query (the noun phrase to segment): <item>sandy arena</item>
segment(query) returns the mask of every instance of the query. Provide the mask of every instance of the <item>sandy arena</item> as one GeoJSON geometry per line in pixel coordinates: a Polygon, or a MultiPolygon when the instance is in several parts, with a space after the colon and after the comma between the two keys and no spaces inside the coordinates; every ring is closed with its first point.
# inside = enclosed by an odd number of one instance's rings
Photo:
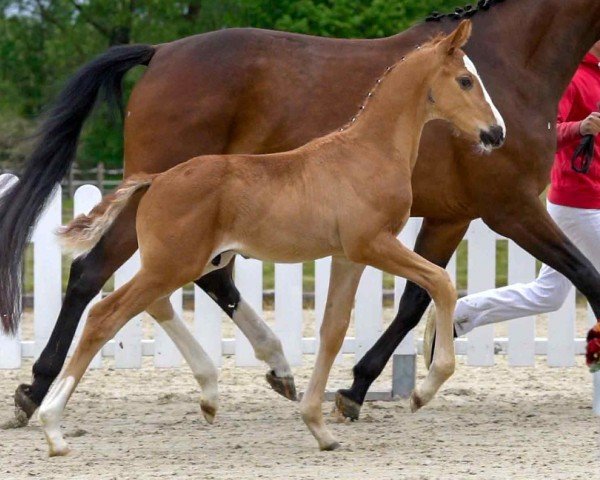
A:
{"type": "MultiPolygon", "coordinates": [[[[417,414],[410,414],[406,401],[367,403],[358,422],[337,424],[334,416],[327,418],[343,447],[335,452],[320,452],[301,420],[296,405],[272,393],[264,380],[265,368],[235,368],[233,358],[226,358],[220,374],[221,404],[216,423],[209,427],[200,414],[198,388],[187,367],[164,370],[154,369],[151,358],[145,358],[142,370],[114,370],[109,358],[102,369],[89,372],[68,405],[63,424],[73,451],[68,457],[48,459],[46,443],[36,418],[29,427],[19,430],[0,430],[0,478],[4,480],[37,478],[44,479],[137,479],[180,478],[219,479],[395,479],[595,479],[600,461],[600,422],[591,412],[591,378],[580,356],[574,369],[547,368],[545,358],[539,357],[535,368],[509,368],[504,357],[498,356],[495,368],[468,367],[460,356],[456,374],[430,405],[417,414]]],[[[0,371],[1,420],[12,413],[12,393],[18,384],[30,379],[31,360],[18,371],[0,371]]],[[[354,356],[348,355],[334,367],[328,389],[332,390],[349,385],[354,356]]],[[[303,366],[294,368],[297,385],[302,390],[307,384],[314,356],[305,356],[303,366]]],[[[389,367],[374,388],[381,391],[390,387],[389,367]]],[[[332,410],[332,403],[324,403],[326,413],[332,410]]],[[[420,358],[419,377],[425,371],[420,358]]]]}

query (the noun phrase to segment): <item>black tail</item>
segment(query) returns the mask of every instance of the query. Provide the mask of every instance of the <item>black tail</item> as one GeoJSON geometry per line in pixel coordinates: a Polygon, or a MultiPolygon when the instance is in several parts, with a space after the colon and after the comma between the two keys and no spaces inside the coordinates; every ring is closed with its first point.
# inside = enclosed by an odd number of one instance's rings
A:
{"type": "Polygon", "coordinates": [[[127,71],[137,65],[147,65],[155,52],[155,48],[149,45],[115,46],[82,67],[72,78],[60,94],[55,104],[49,111],[37,134],[38,142],[20,174],[20,180],[0,197],[0,315],[2,330],[6,333],[15,333],[20,320],[21,310],[20,272],[24,250],[34,225],[46,202],[68,171],[75,157],[78,141],[83,124],[93,108],[100,91],[104,90],[108,99],[114,99],[120,105],[123,77],[127,71]]]}

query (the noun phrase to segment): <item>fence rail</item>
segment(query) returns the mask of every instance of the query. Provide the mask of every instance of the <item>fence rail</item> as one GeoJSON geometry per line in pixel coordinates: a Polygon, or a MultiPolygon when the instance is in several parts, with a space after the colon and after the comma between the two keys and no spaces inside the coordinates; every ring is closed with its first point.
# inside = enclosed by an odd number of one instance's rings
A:
{"type": "Polygon", "coordinates": [[[117,186],[121,181],[123,174],[123,169],[106,169],[103,163],[99,163],[95,168],[87,169],[83,170],[73,166],[69,171],[67,178],[63,181],[62,185],[68,194],[69,198],[73,198],[77,188],[89,184],[94,184],[102,193],[107,189],[111,189],[117,186]],[[106,178],[108,176],[117,177],[117,179],[106,178]]]}
{"type": "MultiPolygon", "coordinates": [[[[550,366],[570,367],[575,364],[575,356],[584,353],[584,339],[575,337],[575,293],[573,289],[563,307],[549,316],[548,338],[536,338],[534,317],[511,321],[506,338],[495,338],[492,326],[476,329],[465,339],[457,340],[457,353],[467,356],[468,364],[478,366],[493,365],[496,352],[507,354],[509,365],[518,366],[534,365],[535,355],[545,355],[550,366]]],[[[22,358],[37,356],[47,340],[60,309],[62,296],[61,267],[61,252],[53,232],[61,224],[62,200],[60,188],[48,204],[33,234],[34,258],[34,341],[28,341],[0,336],[0,368],[14,369],[20,367],[22,358]]],[[[315,353],[317,338],[303,338],[302,264],[278,264],[275,268],[275,331],[282,340],[285,353],[293,366],[300,364],[304,353],[315,353]]],[[[170,339],[159,329],[155,330],[153,340],[143,340],[141,320],[139,316],[128,324],[94,361],[94,367],[102,364],[102,356],[113,356],[116,368],[139,368],[144,355],[153,356],[156,367],[172,367],[180,365],[181,357],[170,339]]],[[[253,366],[258,364],[248,341],[237,330],[235,338],[222,338],[222,314],[214,302],[195,286],[194,295],[194,333],[214,361],[220,365],[222,355],[234,355],[238,366],[253,366]]],[[[367,267],[359,287],[354,311],[355,335],[344,340],[343,352],[355,355],[357,360],[370,348],[382,331],[383,285],[381,272],[367,267]]],[[[468,247],[468,293],[495,287],[496,267],[496,242],[500,238],[480,221],[474,221],[466,236],[468,247]]],[[[263,307],[263,265],[257,260],[239,258],[236,263],[236,282],[243,296],[261,314],[263,307]]],[[[508,269],[509,283],[533,281],[535,274],[535,259],[509,241],[508,269]]],[[[317,329],[323,314],[328,284],[330,259],[325,258],[315,261],[315,313],[317,329]]],[[[93,185],[82,185],[74,193],[74,214],[89,211],[101,198],[101,191],[93,185]]],[[[136,253],[115,275],[115,286],[125,283],[138,269],[140,256],[136,253]]],[[[413,246],[421,223],[421,219],[411,219],[400,236],[407,245],[413,246]]],[[[412,355],[421,347],[412,332],[397,349],[397,354],[412,355]]],[[[395,300],[397,304],[405,284],[405,279],[395,278],[395,300]]],[[[176,309],[182,311],[182,290],[171,296],[176,309]]],[[[448,268],[452,277],[456,278],[456,260],[453,256],[448,268]]],[[[590,325],[595,321],[590,313],[590,325]]]]}

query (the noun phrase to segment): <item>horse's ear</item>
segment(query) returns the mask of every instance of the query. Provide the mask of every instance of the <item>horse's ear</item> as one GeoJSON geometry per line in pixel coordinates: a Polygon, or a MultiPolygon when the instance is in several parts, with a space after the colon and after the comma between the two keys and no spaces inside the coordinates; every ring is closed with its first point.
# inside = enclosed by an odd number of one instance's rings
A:
{"type": "Polygon", "coordinates": [[[462,48],[468,41],[472,32],[472,24],[471,20],[463,20],[456,29],[440,42],[439,47],[444,54],[451,55],[458,49],[462,48]]]}

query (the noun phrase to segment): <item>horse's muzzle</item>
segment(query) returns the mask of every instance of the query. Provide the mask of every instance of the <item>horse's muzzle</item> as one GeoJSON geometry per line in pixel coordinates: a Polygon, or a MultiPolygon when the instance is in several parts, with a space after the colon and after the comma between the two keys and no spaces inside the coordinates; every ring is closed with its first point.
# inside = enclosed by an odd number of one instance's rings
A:
{"type": "Polygon", "coordinates": [[[488,147],[497,148],[502,146],[505,140],[505,136],[504,129],[498,125],[493,125],[489,130],[485,131],[481,131],[480,135],[480,139],[483,145],[488,147]]]}

